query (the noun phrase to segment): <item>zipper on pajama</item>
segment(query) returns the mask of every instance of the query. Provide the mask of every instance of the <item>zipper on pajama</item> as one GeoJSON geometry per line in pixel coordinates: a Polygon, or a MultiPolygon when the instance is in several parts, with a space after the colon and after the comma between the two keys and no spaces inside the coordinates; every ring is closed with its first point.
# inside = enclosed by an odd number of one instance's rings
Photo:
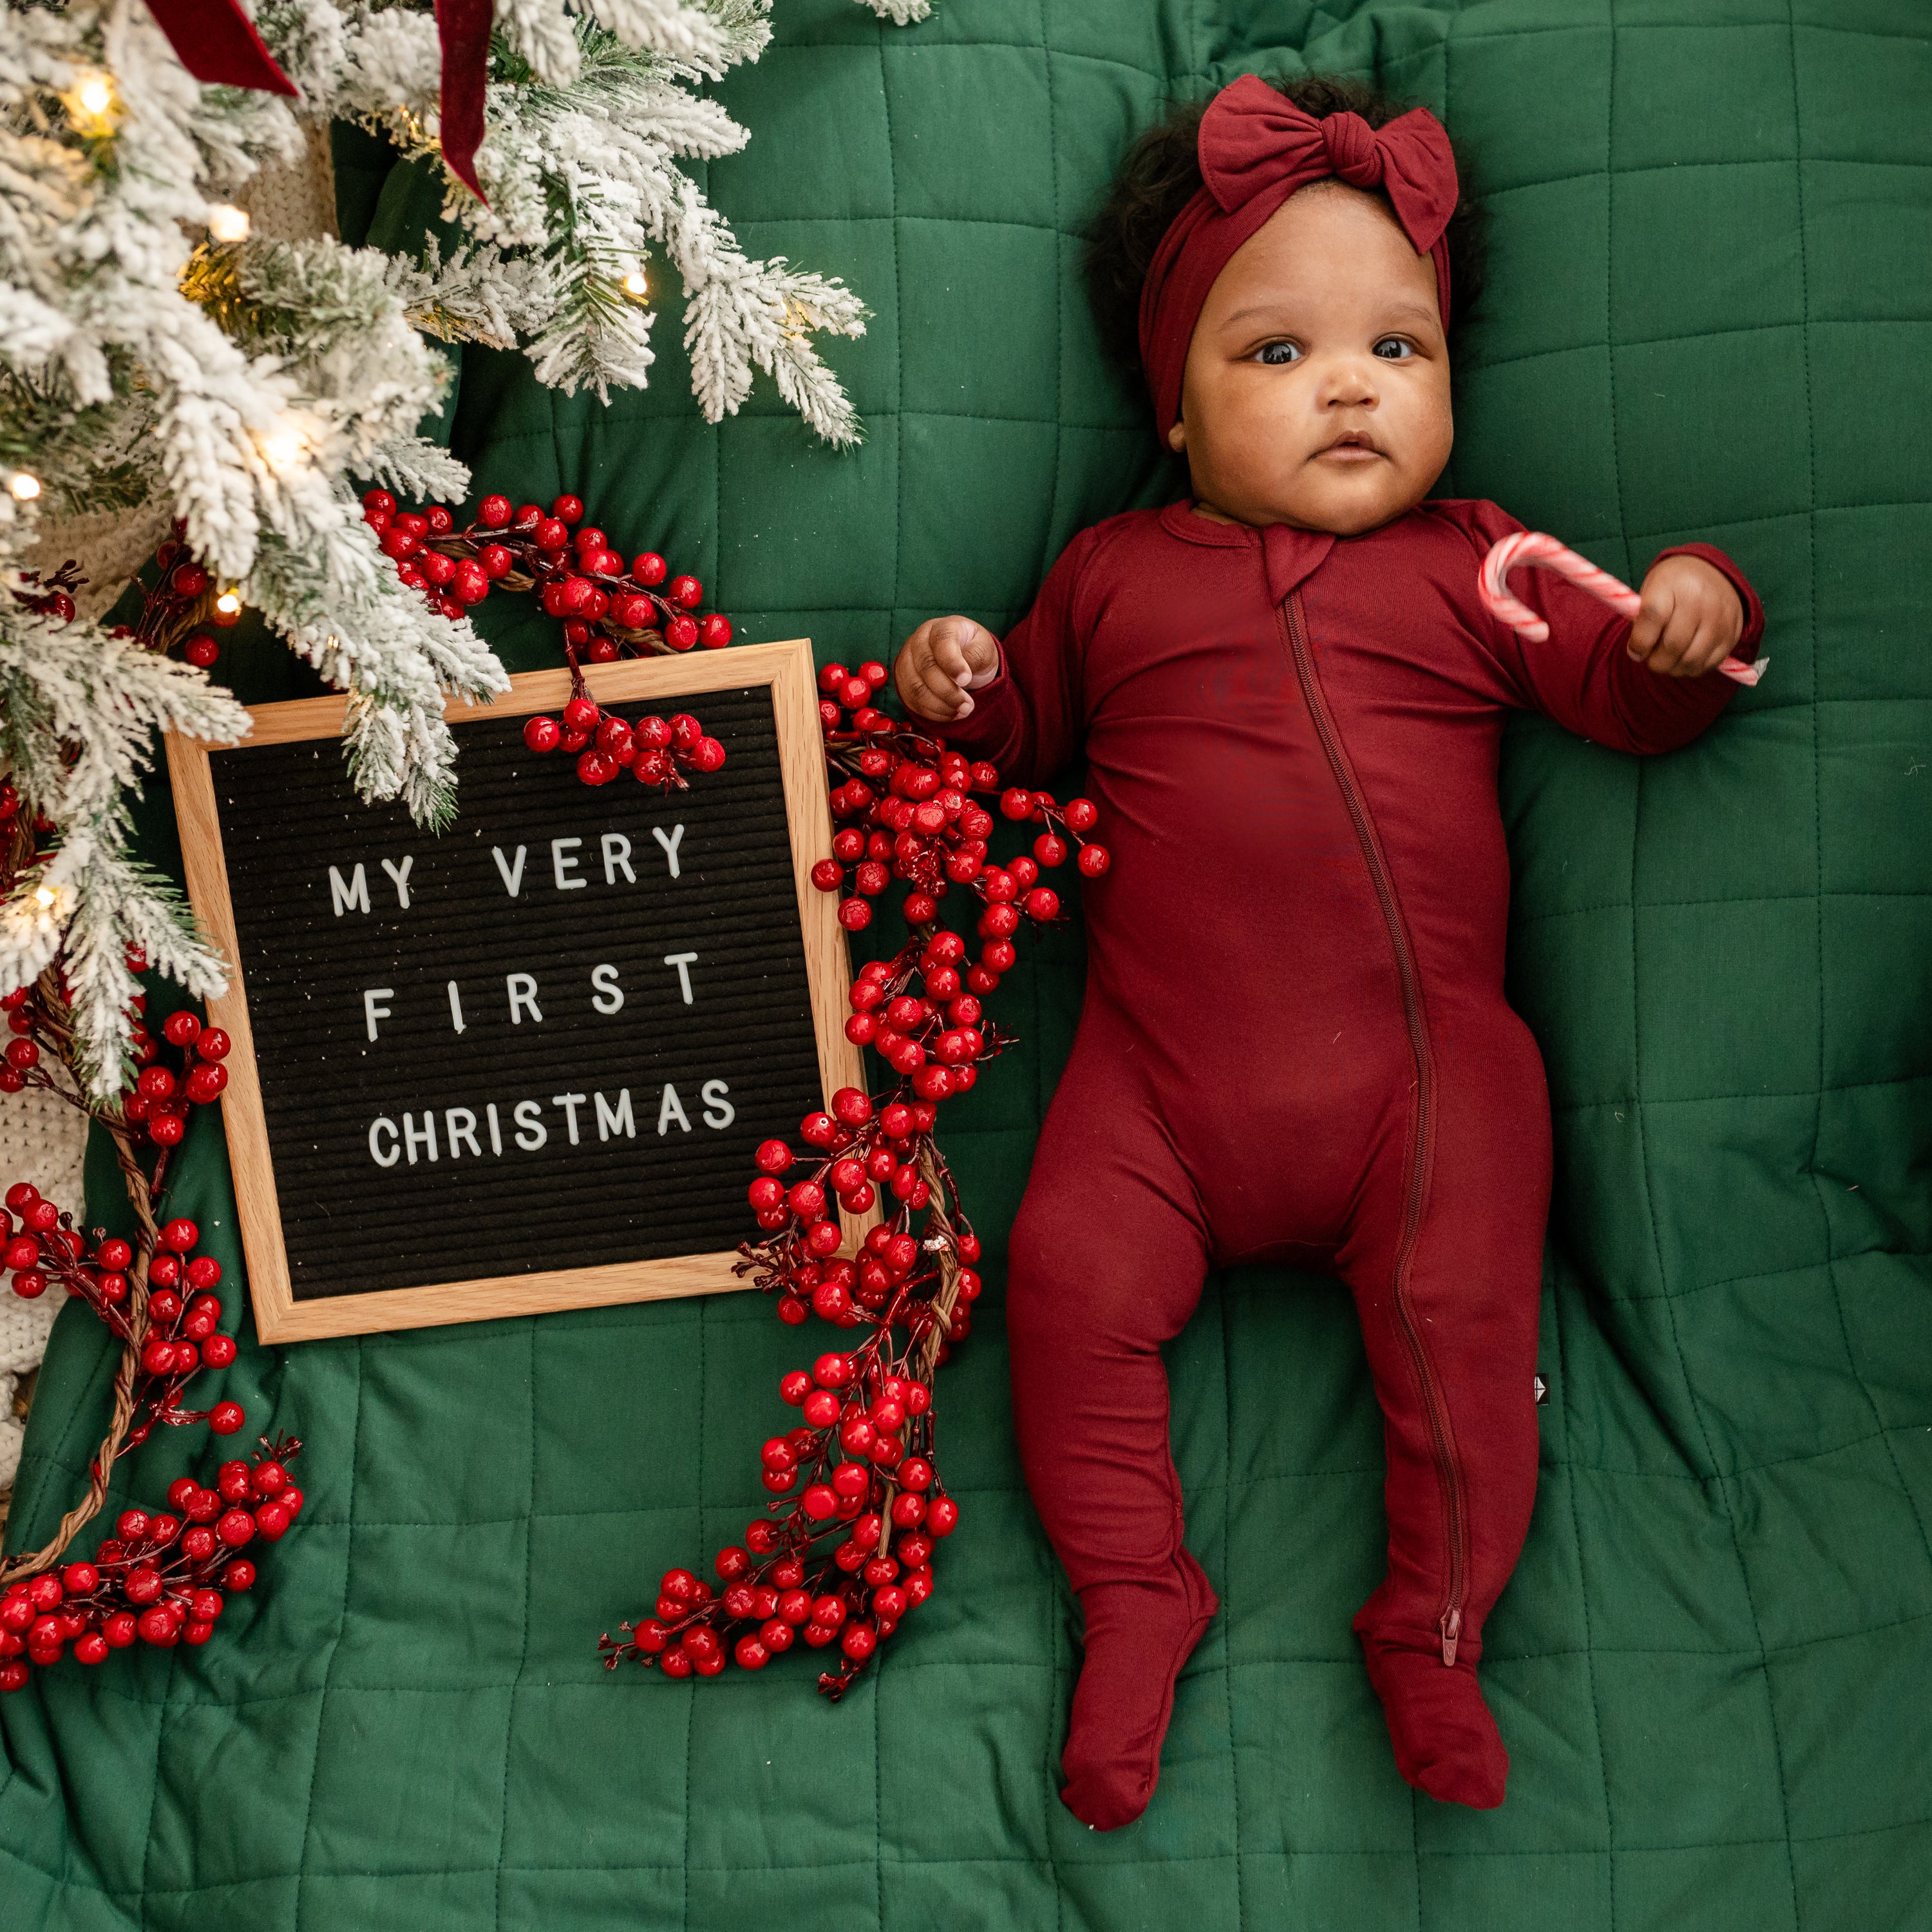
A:
{"type": "Polygon", "coordinates": [[[1295,592],[1278,609],[1307,710],[1349,814],[1378,898],[1395,958],[1415,1072],[1417,1100],[1413,1117],[1412,1156],[1394,1282],[1394,1304],[1420,1388],[1443,1498],[1449,1555],[1448,1588],[1438,1623],[1444,1664],[1454,1666],[1461,1629],[1461,1610],[1466,1570],[1466,1525],[1460,1474],[1441,1388],[1408,1298],[1408,1277],[1432,1148],[1434,1092],[1415,964],[1392,884],[1365,801],[1356,784],[1311,658],[1299,593],[1295,592]]]}

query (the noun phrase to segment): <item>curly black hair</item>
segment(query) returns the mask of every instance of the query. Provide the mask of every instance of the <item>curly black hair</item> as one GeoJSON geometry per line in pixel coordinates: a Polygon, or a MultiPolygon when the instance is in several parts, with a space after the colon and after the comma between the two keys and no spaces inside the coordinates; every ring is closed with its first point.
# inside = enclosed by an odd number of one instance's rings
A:
{"type": "MultiPolygon", "coordinates": [[[[1084,265],[1090,301],[1104,345],[1110,356],[1136,373],[1140,369],[1138,330],[1138,304],[1148,270],[1165,231],[1203,183],[1198,158],[1198,128],[1208,102],[1204,99],[1176,105],[1165,120],[1142,135],[1128,152],[1103,207],[1088,229],[1084,265]]],[[[1316,118],[1352,111],[1377,129],[1406,111],[1406,107],[1362,83],[1339,76],[1312,75],[1291,79],[1270,78],[1267,83],[1316,118]]],[[[1485,253],[1483,212],[1463,196],[1445,230],[1452,292],[1448,330],[1451,334],[1468,314],[1481,291],[1485,253]]]]}

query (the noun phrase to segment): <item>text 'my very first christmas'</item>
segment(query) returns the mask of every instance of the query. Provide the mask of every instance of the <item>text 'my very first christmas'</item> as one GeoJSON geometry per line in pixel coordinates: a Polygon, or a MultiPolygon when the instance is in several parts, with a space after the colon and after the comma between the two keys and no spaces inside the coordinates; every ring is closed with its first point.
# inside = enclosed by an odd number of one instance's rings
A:
{"type": "MultiPolygon", "coordinates": [[[[464,1156],[502,1156],[512,1147],[535,1153],[549,1144],[552,1131],[541,1100],[526,1099],[513,1103],[485,1102],[482,1116],[469,1107],[446,1108],[440,1122],[434,1110],[373,1120],[367,1136],[370,1157],[381,1168],[464,1156]]],[[[607,830],[591,843],[582,836],[562,836],[548,841],[548,880],[529,866],[530,845],[490,848],[495,868],[508,898],[519,900],[532,884],[563,892],[591,888],[600,868],[603,886],[637,885],[639,856],[626,833],[607,830]]],[[[559,1131],[575,1147],[594,1118],[598,1141],[638,1132],[630,1090],[622,1087],[614,1095],[563,1093],[550,1096],[550,1104],[563,1115],[559,1131]]],[[[373,912],[367,863],[358,862],[347,870],[331,864],[327,877],[333,917],[373,912]]],[[[533,973],[515,970],[503,976],[503,1016],[512,1025],[544,1024],[539,982],[533,973]]],[[[588,1005],[601,1016],[615,1016],[626,1003],[619,967],[606,962],[593,966],[589,975],[588,1005]]],[[[394,1017],[397,988],[385,986],[362,988],[362,1020],[368,1042],[380,1041],[383,1022],[394,1017]]],[[[706,1126],[722,1132],[736,1119],[726,1082],[712,1078],[699,1088],[700,1117],[706,1126]]],[[[666,1083],[657,1104],[656,1132],[692,1131],[692,1122],[673,1084],[666,1083]]],[[[377,861],[394,892],[399,913],[411,909],[413,854],[377,861]]],[[[697,1004],[692,972],[700,956],[688,949],[665,955],[662,966],[675,974],[682,1004],[697,1004]]],[[[651,829],[668,877],[676,880],[685,826],[651,829]]],[[[446,982],[449,1024],[457,1035],[466,1031],[464,982],[453,977],[446,982]]],[[[472,1003],[488,993],[472,984],[468,995],[472,1003]]]]}

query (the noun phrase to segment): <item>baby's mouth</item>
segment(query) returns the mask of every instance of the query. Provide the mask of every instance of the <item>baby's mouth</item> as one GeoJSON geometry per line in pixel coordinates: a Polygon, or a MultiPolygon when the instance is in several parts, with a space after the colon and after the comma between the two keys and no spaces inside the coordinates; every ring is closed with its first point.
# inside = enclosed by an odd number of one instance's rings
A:
{"type": "Polygon", "coordinates": [[[1366,432],[1349,431],[1342,433],[1316,454],[1318,459],[1346,465],[1379,460],[1383,454],[1366,432]]]}

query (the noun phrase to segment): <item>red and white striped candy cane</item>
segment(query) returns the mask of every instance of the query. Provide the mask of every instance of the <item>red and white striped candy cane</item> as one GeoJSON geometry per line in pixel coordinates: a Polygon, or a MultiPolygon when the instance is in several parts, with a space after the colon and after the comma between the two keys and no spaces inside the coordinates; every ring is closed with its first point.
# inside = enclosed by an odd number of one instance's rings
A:
{"type": "MultiPolygon", "coordinates": [[[[1532,565],[1553,570],[1628,618],[1634,619],[1642,606],[1640,594],[1546,533],[1526,531],[1506,536],[1490,548],[1479,572],[1480,594],[1487,611],[1532,643],[1546,640],[1550,626],[1508,590],[1508,573],[1516,565],[1532,565]]],[[[1718,667],[1723,674],[1743,685],[1756,686],[1768,663],[1767,658],[1748,664],[1728,656],[1718,667]]]]}

